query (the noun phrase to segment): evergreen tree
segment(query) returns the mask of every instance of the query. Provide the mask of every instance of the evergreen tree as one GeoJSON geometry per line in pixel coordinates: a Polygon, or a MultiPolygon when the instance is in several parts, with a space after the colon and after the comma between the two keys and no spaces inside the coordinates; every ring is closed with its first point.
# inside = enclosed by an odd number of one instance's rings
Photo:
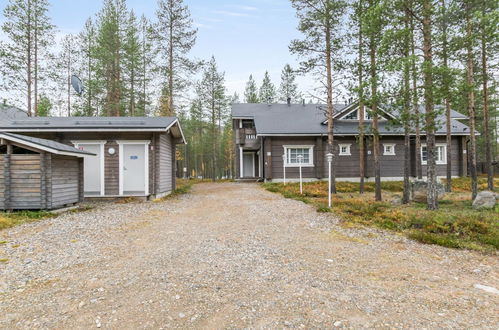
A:
{"type": "Polygon", "coordinates": [[[47,117],[51,115],[52,104],[51,103],[49,98],[45,95],[41,95],[38,102],[38,116],[41,117],[47,117]]]}
{"type": "Polygon", "coordinates": [[[276,97],[276,92],[275,87],[270,78],[268,71],[266,71],[263,79],[262,84],[259,90],[259,100],[263,103],[273,103],[276,97]]]}
{"type": "Polygon", "coordinates": [[[298,90],[298,86],[296,82],[295,83],[296,78],[296,74],[290,65],[286,64],[283,69],[281,73],[281,81],[279,89],[279,101],[284,102],[290,101],[296,103],[300,101],[301,96],[298,90]]]}
{"type": "Polygon", "coordinates": [[[212,147],[211,177],[214,181],[219,175],[218,171],[219,167],[219,158],[220,149],[219,147],[222,124],[227,115],[227,102],[224,73],[219,72],[218,69],[215,58],[213,56],[204,70],[202,79],[197,86],[197,93],[204,108],[206,108],[208,112],[207,116],[209,119],[212,147]]]}
{"type": "Polygon", "coordinates": [[[259,103],[258,90],[255,82],[252,75],[250,75],[249,78],[248,82],[246,84],[245,93],[244,91],[245,102],[248,103],[259,103]]]}
{"type": "Polygon", "coordinates": [[[140,22],[140,42],[141,46],[140,51],[140,60],[141,64],[140,79],[141,86],[140,87],[140,96],[138,106],[138,115],[145,115],[149,112],[148,107],[151,103],[150,97],[151,91],[150,93],[151,84],[157,72],[156,57],[157,53],[154,44],[153,28],[151,24],[144,15],[142,16],[140,22]]]}
{"type": "Polygon", "coordinates": [[[98,28],[95,52],[97,75],[100,85],[104,91],[103,113],[108,116],[120,116],[124,107],[123,100],[124,93],[122,65],[123,65],[123,40],[125,40],[124,32],[126,31],[128,16],[128,11],[126,7],[125,0],[105,0],[103,8],[99,14],[98,19],[98,28]]]}
{"type": "Polygon", "coordinates": [[[48,0],[9,0],[8,5],[3,9],[4,19],[1,27],[7,40],[0,44],[0,72],[2,76],[2,88],[11,91],[20,91],[26,98],[26,108],[29,115],[36,115],[37,104],[38,84],[40,79],[41,67],[41,63],[48,58],[49,52],[49,47],[53,39],[54,33],[54,27],[50,22],[48,15],[48,0]]]}
{"type": "Polygon", "coordinates": [[[139,26],[135,15],[133,11],[131,11],[129,17],[126,28],[125,37],[123,48],[124,48],[123,65],[125,87],[127,102],[127,114],[130,116],[137,116],[136,110],[138,101],[140,97],[139,95],[140,85],[140,73],[142,72],[141,57],[141,46],[139,38],[139,26]]]}
{"type": "Polygon", "coordinates": [[[83,97],[83,103],[81,109],[82,116],[91,116],[98,115],[100,102],[98,102],[98,96],[100,93],[99,84],[96,75],[96,60],[95,55],[96,49],[96,45],[95,41],[96,37],[96,28],[92,20],[93,19],[88,19],[85,23],[83,30],[78,34],[79,54],[78,70],[81,74],[81,78],[84,80],[85,90],[83,97]]]}
{"type": "Polygon", "coordinates": [[[71,77],[75,72],[76,63],[77,59],[77,54],[76,41],[74,35],[68,34],[62,39],[61,44],[61,49],[58,55],[56,65],[58,74],[56,75],[60,89],[65,91],[65,110],[68,117],[73,114],[72,99],[72,92],[71,77]]]}
{"type": "Polygon", "coordinates": [[[183,92],[188,84],[186,77],[196,69],[197,65],[186,56],[194,45],[196,40],[197,29],[193,28],[193,22],[188,7],[184,5],[183,0],[158,0],[158,9],[156,13],[158,21],[156,27],[158,48],[161,59],[161,69],[166,81],[165,96],[167,99],[168,108],[162,107],[162,115],[170,115],[175,114],[175,99],[182,90],[183,92]]]}
{"type": "MultiPolygon", "coordinates": [[[[341,0],[330,0],[326,1],[318,0],[291,0],[291,4],[296,11],[299,22],[298,30],[303,34],[303,39],[299,40],[293,40],[290,46],[291,52],[307,59],[301,62],[301,70],[305,72],[314,72],[318,74],[322,83],[325,87],[325,93],[327,97],[328,145],[327,152],[336,155],[334,144],[333,99],[333,53],[341,39],[341,29],[346,9],[346,3],[341,0]],[[324,78],[324,71],[326,75],[324,78]]],[[[336,192],[334,164],[333,159],[332,184],[332,191],[336,192]]]]}

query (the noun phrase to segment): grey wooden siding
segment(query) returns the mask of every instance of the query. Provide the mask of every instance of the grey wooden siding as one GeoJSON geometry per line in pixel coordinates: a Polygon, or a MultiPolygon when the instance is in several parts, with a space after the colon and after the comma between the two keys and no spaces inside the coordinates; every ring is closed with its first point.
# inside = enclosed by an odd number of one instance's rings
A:
{"type": "Polygon", "coordinates": [[[105,195],[119,195],[119,145],[114,141],[107,141],[104,147],[104,166],[105,176],[104,181],[105,189],[105,195]],[[110,148],[115,148],[115,153],[111,156],[108,151],[110,148]]]}
{"type": "Polygon", "coordinates": [[[9,208],[16,209],[37,209],[42,208],[41,199],[41,179],[40,158],[40,154],[29,155],[13,154],[11,156],[10,173],[10,199],[9,208]]]}
{"type": "MultiPolygon", "coordinates": [[[[272,175],[273,178],[283,178],[283,161],[282,157],[284,153],[284,145],[307,145],[314,146],[314,151],[315,153],[315,145],[316,141],[315,137],[287,137],[283,138],[279,137],[273,137],[271,141],[272,141],[271,151],[272,175]]],[[[313,167],[302,167],[302,178],[316,178],[315,166],[313,167]]],[[[299,178],[299,167],[286,167],[286,178],[299,178]]],[[[314,162],[318,159],[314,153],[314,162]]]]}
{"type": "Polygon", "coordinates": [[[22,154],[2,155],[0,163],[0,209],[52,209],[79,202],[80,198],[79,190],[82,185],[81,174],[83,170],[80,159],[73,157],[56,156],[51,154],[43,152],[39,154],[22,154]]]}
{"type": "Polygon", "coordinates": [[[157,189],[157,193],[164,193],[172,191],[174,188],[174,158],[175,149],[173,146],[173,141],[171,135],[166,133],[164,134],[160,134],[158,147],[156,152],[159,152],[159,161],[157,170],[159,179],[157,189]]]}
{"type": "Polygon", "coordinates": [[[79,193],[80,185],[79,187],[80,179],[80,161],[78,158],[57,156],[53,155],[51,162],[51,194],[47,194],[52,196],[52,207],[55,208],[78,202],[80,198],[79,193]]]}
{"type": "MultiPolygon", "coordinates": [[[[284,150],[283,145],[314,145],[314,167],[302,167],[303,178],[326,178],[328,167],[326,156],[327,152],[327,138],[303,137],[272,137],[272,139],[265,139],[271,143],[266,143],[265,152],[271,147],[272,155],[270,161],[272,172],[264,174],[268,178],[283,179],[282,157],[284,150]]],[[[360,152],[356,137],[346,137],[336,136],[334,150],[334,166],[336,177],[341,178],[359,178],[359,166],[360,152]],[[350,144],[351,155],[339,156],[339,144],[350,144]]],[[[403,172],[404,154],[403,137],[385,137],[380,137],[380,159],[381,177],[403,177],[403,172]],[[384,155],[384,151],[383,144],[395,144],[395,155],[384,155]]],[[[452,175],[457,176],[462,175],[463,167],[462,145],[461,137],[453,137],[452,142],[452,175]]],[[[373,150],[372,139],[368,139],[365,144],[366,160],[365,171],[368,178],[374,177],[374,154],[373,150]]],[[[286,177],[295,179],[299,177],[299,168],[286,168],[286,177]]],[[[412,175],[414,174],[415,164],[415,148],[412,144],[410,158],[412,175]]],[[[441,176],[445,176],[446,172],[446,165],[437,165],[437,175],[441,176]]],[[[436,143],[445,143],[445,138],[439,136],[436,143]]],[[[423,175],[426,175],[426,165],[423,165],[423,175]]]]}

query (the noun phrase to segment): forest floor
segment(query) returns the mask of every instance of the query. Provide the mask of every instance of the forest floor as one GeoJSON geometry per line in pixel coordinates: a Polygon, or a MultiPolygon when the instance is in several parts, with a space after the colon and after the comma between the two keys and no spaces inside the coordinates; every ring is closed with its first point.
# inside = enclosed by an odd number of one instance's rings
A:
{"type": "MultiPolygon", "coordinates": [[[[284,197],[298,200],[315,206],[318,212],[331,212],[340,217],[344,226],[371,226],[391,230],[423,243],[435,244],[447,247],[472,249],[488,253],[499,254],[499,204],[493,209],[473,209],[472,204],[469,178],[457,178],[452,180],[452,192],[444,194],[440,201],[438,210],[427,210],[426,203],[413,202],[406,205],[402,205],[403,181],[392,181],[382,182],[382,201],[376,203],[374,193],[374,183],[370,182],[366,183],[364,195],[359,193],[359,183],[347,182],[336,182],[337,193],[332,196],[332,207],[328,208],[328,183],[324,181],[308,182],[303,184],[303,190],[301,194],[299,183],[266,183],[262,186],[272,192],[281,193],[284,197]]],[[[478,182],[480,191],[487,189],[487,182],[485,177],[481,177],[478,182]]],[[[499,186],[499,176],[495,180],[495,187],[499,186]]]]}
{"type": "Polygon", "coordinates": [[[57,217],[24,224],[0,231],[0,328],[112,328],[116,329],[167,328],[439,328],[457,329],[484,328],[496,329],[499,322],[499,261],[496,255],[418,243],[399,234],[370,227],[346,227],[334,213],[316,213],[316,207],[266,191],[256,184],[220,183],[194,184],[190,193],[159,201],[105,204],[84,212],[62,214],[57,217]]]}

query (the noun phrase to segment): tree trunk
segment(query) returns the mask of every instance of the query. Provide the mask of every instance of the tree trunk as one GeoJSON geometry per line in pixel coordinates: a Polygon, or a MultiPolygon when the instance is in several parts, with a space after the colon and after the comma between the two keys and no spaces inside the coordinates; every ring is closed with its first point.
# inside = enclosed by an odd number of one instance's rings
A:
{"type": "Polygon", "coordinates": [[[71,44],[68,45],[67,54],[68,58],[67,67],[67,108],[68,117],[72,116],[71,115],[71,48],[71,44]]]}
{"type": "Polygon", "coordinates": [[[38,19],[37,14],[38,16],[38,11],[35,2],[34,21],[34,29],[33,27],[34,33],[33,32],[34,37],[34,41],[33,43],[34,49],[34,115],[38,117],[38,19]]]}
{"type": "Polygon", "coordinates": [[[423,65],[424,90],[425,108],[425,124],[427,151],[427,209],[434,210],[438,208],[437,184],[435,154],[435,115],[433,107],[433,62],[431,30],[432,30],[432,23],[431,16],[433,10],[431,0],[424,0],[423,5],[423,54],[424,58],[423,65]]]}
{"type": "Polygon", "coordinates": [[[31,55],[32,47],[32,31],[31,26],[32,28],[31,19],[32,17],[31,0],[28,0],[27,3],[27,22],[28,20],[26,32],[27,42],[27,110],[30,117],[33,115],[32,110],[32,89],[31,91],[32,85],[32,53],[31,55]]]}
{"type": "Polygon", "coordinates": [[[358,48],[359,46],[358,55],[358,67],[359,101],[359,109],[358,113],[359,125],[359,171],[360,181],[359,190],[360,194],[364,194],[365,170],[365,157],[364,116],[364,112],[363,81],[363,68],[362,64],[363,58],[363,49],[362,20],[361,16],[362,4],[362,0],[359,0],[359,39],[358,48]]]}
{"type": "Polygon", "coordinates": [[[446,13],[446,7],[445,0],[441,0],[441,5],[443,9],[443,31],[442,54],[444,70],[443,82],[444,96],[445,100],[446,118],[446,144],[447,148],[446,153],[447,162],[446,171],[446,184],[445,188],[447,192],[451,192],[452,188],[452,145],[451,122],[451,108],[450,101],[449,82],[448,63],[448,49],[446,13]]]}
{"type": "Polygon", "coordinates": [[[175,115],[174,106],[174,102],[173,97],[174,93],[173,91],[174,85],[173,87],[174,81],[173,72],[174,68],[173,39],[173,22],[171,18],[170,22],[169,35],[170,40],[169,41],[169,59],[168,57],[169,65],[169,75],[168,80],[169,78],[168,87],[168,95],[169,99],[168,100],[170,116],[171,116],[175,115]]]}
{"type": "Polygon", "coordinates": [[[371,100],[370,104],[372,112],[373,148],[374,162],[375,184],[375,201],[382,201],[381,185],[380,168],[380,154],[379,156],[380,149],[378,123],[378,94],[377,87],[376,46],[373,34],[370,37],[369,50],[370,48],[370,62],[371,84],[371,100]]]}
{"type": "Polygon", "coordinates": [[[404,86],[403,84],[404,111],[402,118],[404,129],[404,157],[403,184],[404,186],[402,203],[406,204],[410,202],[410,147],[410,116],[409,118],[411,104],[410,95],[411,91],[410,82],[410,63],[407,61],[410,53],[410,42],[409,37],[411,13],[405,9],[405,21],[406,33],[404,43],[404,56],[406,61],[404,63],[404,86]]]}
{"type": "MultiPolygon", "coordinates": [[[[412,67],[412,99],[414,120],[415,132],[415,163],[416,176],[418,179],[422,179],[422,171],[421,148],[421,143],[420,120],[420,115],[418,101],[417,76],[415,46],[414,31],[415,31],[414,20],[411,15],[410,25],[411,33],[411,45],[412,67]]],[[[413,10],[414,8],[413,3],[411,0],[410,5],[413,10]]]]}
{"type": "Polygon", "coordinates": [[[481,55],[483,83],[483,129],[485,141],[486,170],[487,172],[487,184],[488,190],[493,191],[494,189],[494,169],[492,165],[492,158],[491,137],[489,123],[490,118],[489,109],[488,83],[487,60],[487,47],[485,31],[485,27],[482,26],[481,51],[481,55]]]}
{"type": "Polygon", "coordinates": [[[468,99],[468,107],[470,130],[470,148],[469,148],[471,184],[472,192],[472,200],[476,199],[477,191],[477,164],[476,153],[475,118],[474,80],[473,73],[473,55],[472,38],[473,34],[472,30],[471,13],[470,5],[466,3],[466,32],[467,54],[467,77],[468,99]]]}
{"type": "Polygon", "coordinates": [[[327,82],[326,80],[327,88],[327,108],[328,130],[328,153],[331,153],[333,156],[332,168],[331,173],[331,192],[336,194],[335,173],[335,159],[336,157],[334,147],[334,137],[333,106],[333,97],[332,90],[333,86],[332,79],[332,54],[331,35],[330,24],[329,19],[326,19],[325,33],[326,33],[325,39],[326,43],[326,66],[327,82]]]}

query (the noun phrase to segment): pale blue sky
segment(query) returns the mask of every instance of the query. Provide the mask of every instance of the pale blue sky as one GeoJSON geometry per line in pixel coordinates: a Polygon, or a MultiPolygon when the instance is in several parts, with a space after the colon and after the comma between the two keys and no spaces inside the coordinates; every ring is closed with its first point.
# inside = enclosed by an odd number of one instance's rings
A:
{"type": "MultiPolygon", "coordinates": [[[[226,74],[227,87],[231,93],[235,91],[242,95],[249,73],[253,73],[259,85],[266,69],[268,70],[275,84],[279,84],[281,68],[287,63],[296,66],[297,58],[289,53],[288,46],[291,40],[300,36],[296,29],[297,23],[295,12],[291,6],[289,0],[241,0],[237,1],[225,0],[186,0],[195,23],[199,30],[197,43],[191,53],[193,57],[208,59],[214,54],[220,67],[226,74]]],[[[79,32],[87,18],[98,12],[102,5],[102,0],[50,0],[51,4],[50,13],[54,23],[62,34],[79,32]]],[[[157,0],[127,0],[128,6],[134,10],[139,17],[143,13],[150,18],[154,18],[157,0]]],[[[311,87],[311,79],[303,77],[299,79],[301,89],[305,90],[311,87]]],[[[0,6],[2,10],[8,0],[0,0],[0,6]]]]}

